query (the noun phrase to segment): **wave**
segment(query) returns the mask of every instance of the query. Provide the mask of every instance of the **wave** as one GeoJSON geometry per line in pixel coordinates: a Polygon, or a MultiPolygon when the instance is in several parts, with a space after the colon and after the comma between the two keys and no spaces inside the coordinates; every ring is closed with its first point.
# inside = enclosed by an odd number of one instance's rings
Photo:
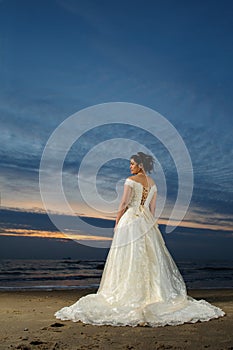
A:
{"type": "MultiPolygon", "coordinates": [[[[15,290],[14,288],[23,289],[27,288],[40,289],[46,288],[59,289],[82,288],[90,286],[98,286],[100,281],[105,262],[102,260],[79,260],[63,259],[61,260],[0,260],[0,290],[15,290]]],[[[216,262],[180,261],[177,265],[189,289],[196,288],[233,288],[233,262],[216,262]]]]}

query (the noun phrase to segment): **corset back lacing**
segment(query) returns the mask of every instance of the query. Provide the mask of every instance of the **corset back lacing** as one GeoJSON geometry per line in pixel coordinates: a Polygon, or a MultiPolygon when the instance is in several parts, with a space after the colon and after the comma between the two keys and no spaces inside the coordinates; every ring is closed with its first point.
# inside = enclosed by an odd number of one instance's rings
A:
{"type": "Polygon", "coordinates": [[[143,186],[143,188],[141,202],[141,203],[139,204],[144,205],[147,198],[149,192],[149,188],[143,186]]]}

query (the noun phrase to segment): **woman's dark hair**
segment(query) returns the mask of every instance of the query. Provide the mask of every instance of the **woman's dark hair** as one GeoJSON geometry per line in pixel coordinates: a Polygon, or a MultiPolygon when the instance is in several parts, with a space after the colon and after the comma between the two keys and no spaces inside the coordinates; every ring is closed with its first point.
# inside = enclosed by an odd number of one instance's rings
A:
{"type": "Polygon", "coordinates": [[[134,161],[138,164],[142,164],[144,168],[145,171],[151,173],[154,169],[154,165],[155,161],[153,157],[149,155],[142,152],[138,152],[137,154],[131,156],[130,159],[134,159],[134,161]]]}

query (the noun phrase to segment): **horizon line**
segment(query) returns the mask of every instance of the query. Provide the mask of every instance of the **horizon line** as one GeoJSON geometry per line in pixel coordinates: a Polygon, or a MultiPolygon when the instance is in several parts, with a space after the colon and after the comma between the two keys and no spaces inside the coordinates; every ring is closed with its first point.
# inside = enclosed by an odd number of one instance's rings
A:
{"type": "MultiPolygon", "coordinates": [[[[72,216],[84,217],[85,218],[101,220],[114,221],[116,220],[113,218],[106,217],[102,217],[87,215],[83,213],[76,213],[72,215],[66,213],[55,211],[49,211],[49,212],[42,208],[36,207],[28,209],[26,208],[13,207],[5,206],[1,206],[0,210],[8,210],[14,212],[18,212],[36,214],[40,214],[47,215],[49,218],[49,213],[54,215],[67,216],[67,217],[72,216]]],[[[169,222],[172,224],[168,226],[175,227],[173,226],[180,227],[193,228],[193,229],[197,228],[199,229],[208,230],[207,229],[215,231],[220,230],[222,231],[233,232],[233,227],[229,226],[223,226],[215,224],[208,224],[197,222],[191,221],[187,221],[183,220],[177,226],[177,221],[173,220],[169,222]]],[[[167,226],[167,222],[169,221],[169,218],[159,218],[158,220],[158,224],[162,225],[167,226]]]]}

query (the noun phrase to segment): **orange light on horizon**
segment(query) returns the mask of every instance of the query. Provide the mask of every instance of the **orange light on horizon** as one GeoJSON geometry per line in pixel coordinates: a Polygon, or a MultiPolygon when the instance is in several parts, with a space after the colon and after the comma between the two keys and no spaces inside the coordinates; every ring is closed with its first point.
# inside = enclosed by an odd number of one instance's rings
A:
{"type": "Polygon", "coordinates": [[[0,232],[0,236],[22,237],[31,237],[55,239],[80,240],[78,241],[86,240],[99,241],[112,240],[112,237],[97,236],[81,234],[77,234],[69,233],[65,234],[61,232],[57,231],[43,231],[39,230],[23,229],[2,229],[3,232],[0,232]]]}
{"type": "MultiPolygon", "coordinates": [[[[202,218],[204,222],[204,217],[200,218],[200,222],[196,222],[191,219],[193,215],[195,219],[195,214],[194,212],[192,216],[190,212],[191,217],[189,221],[188,220],[184,220],[180,222],[178,226],[177,226],[177,222],[173,220],[170,221],[170,226],[185,227],[190,228],[204,229],[225,231],[232,231],[233,233],[233,227],[223,223],[221,225],[209,223],[205,223],[201,222],[202,218]]],[[[96,213],[91,213],[77,212],[73,214],[75,215],[74,216],[84,217],[96,219],[111,220],[115,221],[115,217],[109,217],[102,215],[96,215],[96,213]]],[[[26,207],[22,208],[12,207],[5,207],[5,209],[14,210],[18,210],[27,212],[38,213],[46,214],[46,211],[38,206],[33,208],[33,207],[28,206],[26,209],[26,207]]],[[[169,220],[168,218],[159,218],[158,220],[158,224],[160,224],[167,225],[169,220]]],[[[62,215],[66,216],[68,214],[60,212],[55,212],[52,214],[58,215],[62,215]]],[[[85,234],[80,236],[82,237],[86,237],[85,234]]],[[[34,230],[37,232],[42,232],[44,231],[40,231],[34,230]]],[[[62,238],[67,238],[67,235],[62,238]]],[[[58,232],[58,234],[63,234],[60,232],[58,232]]],[[[92,237],[96,237],[94,236],[89,236],[92,237]]],[[[47,232],[49,231],[45,231],[43,232],[47,232]]],[[[58,237],[56,238],[60,238],[62,237],[58,237]]],[[[108,239],[106,238],[104,237],[104,239],[108,239]]],[[[85,238],[81,238],[79,239],[83,239],[85,238]]],[[[16,232],[16,230],[13,231],[16,232]]],[[[52,230],[51,233],[53,232],[52,230]]]]}
{"type": "MultiPolygon", "coordinates": [[[[179,227],[195,228],[204,229],[216,230],[227,231],[233,231],[233,227],[220,225],[213,224],[209,224],[197,223],[189,221],[183,221],[179,223],[180,224],[176,227],[179,227]]],[[[160,224],[167,225],[168,223],[168,219],[159,219],[158,222],[160,224]]],[[[171,225],[169,226],[175,226],[178,224],[174,221],[170,221],[171,225]]]]}

